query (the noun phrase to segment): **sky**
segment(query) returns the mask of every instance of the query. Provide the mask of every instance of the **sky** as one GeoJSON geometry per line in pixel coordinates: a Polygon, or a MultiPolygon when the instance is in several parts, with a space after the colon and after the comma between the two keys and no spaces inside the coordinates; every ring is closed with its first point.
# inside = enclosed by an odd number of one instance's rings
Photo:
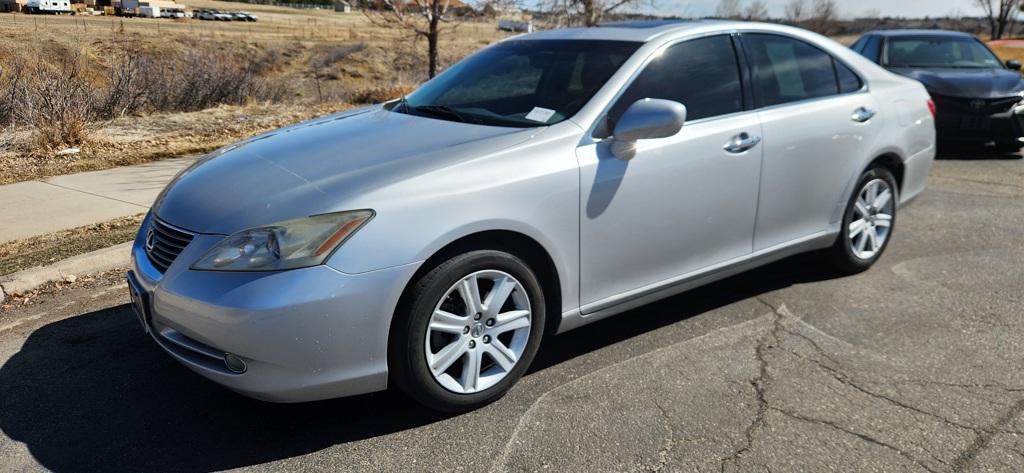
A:
{"type": "MultiPolygon", "coordinates": [[[[879,11],[883,16],[900,16],[918,18],[928,16],[946,16],[956,12],[960,15],[978,16],[981,12],[973,0],[837,0],[843,17],[855,17],[871,10],[879,11]]],[[[656,8],[650,10],[665,15],[694,16],[707,16],[713,14],[720,0],[655,0],[656,8]]],[[[765,0],[769,5],[771,16],[782,17],[784,6],[791,0],[765,0]]],[[[753,0],[742,0],[745,5],[753,0]]],[[[810,3],[814,0],[806,0],[810,3]]]]}

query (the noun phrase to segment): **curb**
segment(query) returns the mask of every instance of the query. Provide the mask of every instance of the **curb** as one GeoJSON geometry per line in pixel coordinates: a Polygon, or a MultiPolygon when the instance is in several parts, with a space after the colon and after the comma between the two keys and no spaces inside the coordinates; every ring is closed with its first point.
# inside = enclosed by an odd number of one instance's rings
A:
{"type": "Polygon", "coordinates": [[[81,275],[97,273],[129,265],[132,242],[126,242],[121,244],[72,257],[47,266],[35,267],[0,277],[0,304],[7,296],[29,292],[48,282],[69,279],[81,275]]]}

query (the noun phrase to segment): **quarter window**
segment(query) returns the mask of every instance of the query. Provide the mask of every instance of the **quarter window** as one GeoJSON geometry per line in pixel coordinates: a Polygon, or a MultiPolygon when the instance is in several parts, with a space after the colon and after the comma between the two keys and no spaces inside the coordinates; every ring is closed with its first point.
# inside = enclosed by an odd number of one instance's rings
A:
{"type": "Polygon", "coordinates": [[[642,98],[656,98],[677,101],[687,106],[687,120],[695,120],[743,111],[743,96],[739,69],[731,36],[722,35],[687,41],[670,46],[659,56],[653,59],[637,77],[614,105],[609,115],[613,122],[631,105],[642,98]]]}
{"type": "Polygon", "coordinates": [[[823,51],[802,41],[787,37],[765,34],[749,34],[744,36],[744,42],[748,50],[754,69],[755,88],[761,106],[769,106],[834,95],[839,92],[836,74],[831,56],[823,51]]]}
{"type": "Polygon", "coordinates": [[[859,77],[848,67],[838,61],[834,61],[840,92],[841,93],[849,93],[857,91],[861,89],[863,84],[859,77]]]}

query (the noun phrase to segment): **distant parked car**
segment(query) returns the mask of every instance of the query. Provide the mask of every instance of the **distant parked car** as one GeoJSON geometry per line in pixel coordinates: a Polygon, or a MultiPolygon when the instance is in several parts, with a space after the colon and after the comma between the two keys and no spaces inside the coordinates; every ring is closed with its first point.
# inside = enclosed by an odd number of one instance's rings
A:
{"type": "Polygon", "coordinates": [[[176,176],[156,200],[133,245],[128,291],[143,327],[168,354],[200,374],[247,395],[273,401],[310,401],[399,387],[427,406],[446,411],[467,411],[498,399],[525,373],[545,335],[563,332],[799,252],[815,250],[845,272],[865,271],[879,259],[892,239],[898,208],[923,190],[936,147],[929,95],[919,82],[893,75],[832,40],[796,28],[767,24],[712,21],[663,21],[548,30],[498,42],[452,66],[408,96],[264,134],[210,154],[176,176]]]}
{"type": "Polygon", "coordinates": [[[244,21],[249,21],[254,22],[258,20],[257,16],[248,12],[236,12],[236,15],[242,17],[240,18],[244,21]]]}
{"type": "Polygon", "coordinates": [[[214,12],[214,19],[220,21],[232,21],[235,19],[234,18],[231,14],[227,13],[216,12],[215,14],[214,12]]]}
{"type": "Polygon", "coordinates": [[[851,46],[855,51],[893,72],[922,82],[933,98],[937,107],[937,131],[939,141],[993,145],[1002,151],[1015,152],[1024,146],[1024,80],[1021,75],[1021,63],[1013,60],[1004,63],[982,42],[974,36],[960,32],[929,30],[889,30],[866,33],[851,46]]]}

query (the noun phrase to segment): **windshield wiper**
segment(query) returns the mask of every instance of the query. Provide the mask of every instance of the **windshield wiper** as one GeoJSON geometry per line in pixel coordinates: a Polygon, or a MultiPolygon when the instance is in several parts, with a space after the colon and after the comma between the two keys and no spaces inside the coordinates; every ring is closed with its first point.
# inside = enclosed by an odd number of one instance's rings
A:
{"type": "Polygon", "coordinates": [[[416,111],[429,114],[436,116],[441,116],[455,119],[455,120],[467,123],[479,123],[479,120],[472,118],[468,115],[446,105],[421,105],[412,108],[416,111]]]}

